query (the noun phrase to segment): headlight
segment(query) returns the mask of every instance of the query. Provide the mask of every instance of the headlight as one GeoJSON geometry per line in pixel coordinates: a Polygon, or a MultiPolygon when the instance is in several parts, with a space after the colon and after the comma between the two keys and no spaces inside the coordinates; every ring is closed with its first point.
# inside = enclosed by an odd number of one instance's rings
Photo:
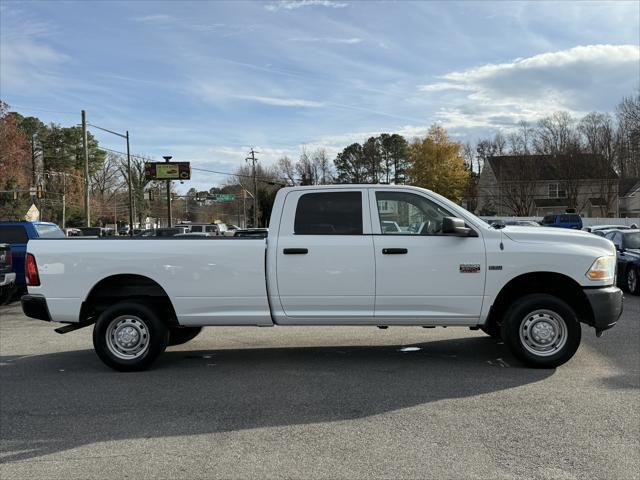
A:
{"type": "Polygon", "coordinates": [[[616,256],[604,256],[596,259],[588,271],[587,270],[586,275],[590,280],[607,281],[613,281],[615,275],[616,261],[616,256]]]}

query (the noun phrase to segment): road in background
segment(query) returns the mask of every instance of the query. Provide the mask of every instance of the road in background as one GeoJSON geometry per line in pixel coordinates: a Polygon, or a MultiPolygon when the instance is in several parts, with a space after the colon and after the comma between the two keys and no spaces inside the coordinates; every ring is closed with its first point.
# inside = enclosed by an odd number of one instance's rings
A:
{"type": "Polygon", "coordinates": [[[249,477],[360,478],[383,477],[529,479],[640,478],[640,297],[625,297],[625,313],[618,325],[598,340],[591,328],[583,328],[583,344],[571,362],[555,370],[523,369],[504,347],[481,333],[453,328],[446,329],[343,327],[207,328],[197,339],[185,345],[170,348],[151,371],[126,374],[110,371],[92,352],[90,327],[64,336],[53,333],[54,325],[24,318],[18,304],[0,308],[0,478],[220,478],[249,477]]]}

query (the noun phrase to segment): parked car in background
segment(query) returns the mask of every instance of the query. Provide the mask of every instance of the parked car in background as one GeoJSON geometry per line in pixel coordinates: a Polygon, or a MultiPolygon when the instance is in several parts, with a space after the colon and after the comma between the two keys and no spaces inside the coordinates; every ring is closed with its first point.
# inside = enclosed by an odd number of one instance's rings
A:
{"type": "Polygon", "coordinates": [[[229,225],[228,224],[227,229],[224,233],[225,236],[234,236],[235,232],[241,228],[235,225],[229,225]]]}
{"type": "Polygon", "coordinates": [[[63,230],[66,236],[69,237],[82,236],[82,231],[78,228],[64,228],[63,230]]]}
{"type": "Polygon", "coordinates": [[[26,286],[24,270],[24,260],[28,242],[30,239],[43,238],[65,238],[65,234],[57,224],[48,222],[8,221],[0,222],[0,243],[4,243],[9,244],[11,248],[13,269],[16,275],[16,287],[21,288],[26,286]]]}
{"type": "Polygon", "coordinates": [[[240,229],[236,230],[233,236],[235,237],[252,238],[266,238],[268,235],[268,228],[251,228],[249,229],[240,229]]]}
{"type": "Polygon", "coordinates": [[[583,227],[583,230],[600,236],[605,236],[609,232],[613,230],[626,230],[631,228],[630,226],[622,225],[598,225],[594,226],[583,227]]]}
{"type": "Polygon", "coordinates": [[[215,234],[208,232],[187,232],[183,233],[179,233],[173,236],[176,237],[182,237],[180,238],[188,237],[195,238],[212,237],[216,236],[215,234]]]}
{"type": "Polygon", "coordinates": [[[178,227],[166,228],[148,229],[143,231],[135,236],[142,237],[172,237],[178,234],[182,234],[188,231],[186,227],[180,226],[176,226],[178,227]]]}
{"type": "Polygon", "coordinates": [[[211,233],[215,235],[221,235],[220,230],[218,224],[188,223],[176,224],[176,228],[181,227],[179,228],[184,228],[187,230],[184,232],[204,232],[211,233]]]}
{"type": "Polygon", "coordinates": [[[104,233],[103,229],[100,227],[79,227],[79,229],[82,233],[81,237],[82,236],[87,237],[101,237],[105,236],[104,233]]]}
{"type": "Polygon", "coordinates": [[[11,298],[14,292],[16,275],[12,268],[12,258],[10,245],[6,244],[0,244],[0,305],[7,303],[11,298]]]}
{"type": "Polygon", "coordinates": [[[562,214],[555,214],[545,215],[542,221],[542,226],[549,227],[553,227],[573,229],[581,230],[583,228],[583,224],[580,215],[573,213],[564,213],[562,214]]]}
{"type": "Polygon", "coordinates": [[[629,230],[622,230],[610,231],[605,237],[614,243],[617,253],[617,285],[634,295],[640,295],[640,229],[629,230]]]}

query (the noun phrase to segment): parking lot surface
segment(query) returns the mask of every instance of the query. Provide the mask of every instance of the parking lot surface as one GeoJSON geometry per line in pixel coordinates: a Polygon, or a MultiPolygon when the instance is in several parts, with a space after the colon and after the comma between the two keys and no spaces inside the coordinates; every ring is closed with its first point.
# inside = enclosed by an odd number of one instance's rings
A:
{"type": "Polygon", "coordinates": [[[325,478],[356,478],[627,479],[640,478],[640,298],[625,296],[625,313],[616,327],[597,339],[592,328],[583,328],[583,343],[572,361],[556,370],[525,369],[499,343],[478,332],[453,328],[446,329],[346,327],[209,328],[189,344],[169,349],[151,371],[125,374],[111,371],[98,360],[92,349],[90,327],[61,336],[53,332],[54,325],[24,317],[18,303],[0,308],[0,479],[37,478],[325,478]]]}

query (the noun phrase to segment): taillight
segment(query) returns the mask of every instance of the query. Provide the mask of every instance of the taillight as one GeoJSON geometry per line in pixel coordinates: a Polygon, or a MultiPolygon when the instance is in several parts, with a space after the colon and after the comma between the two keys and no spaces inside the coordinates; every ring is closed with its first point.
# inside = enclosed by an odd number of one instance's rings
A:
{"type": "Polygon", "coordinates": [[[25,260],[25,273],[26,281],[28,286],[40,286],[40,281],[35,258],[33,254],[27,253],[25,260]]]}

